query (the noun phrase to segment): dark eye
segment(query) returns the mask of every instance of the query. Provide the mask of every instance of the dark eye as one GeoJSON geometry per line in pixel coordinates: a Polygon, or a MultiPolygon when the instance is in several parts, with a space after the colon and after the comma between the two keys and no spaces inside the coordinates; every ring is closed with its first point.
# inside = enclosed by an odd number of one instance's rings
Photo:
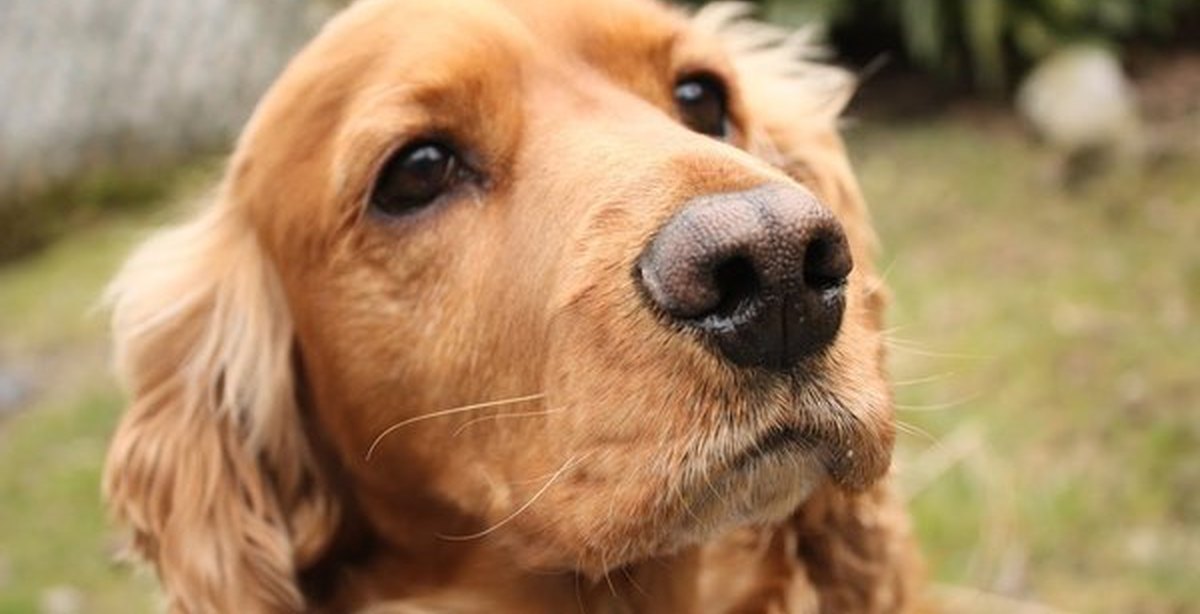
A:
{"type": "Polygon", "coordinates": [[[461,175],[459,158],[448,146],[435,142],[420,142],[404,148],[387,161],[377,178],[370,197],[370,204],[383,213],[398,215],[413,211],[429,204],[455,185],[461,175]]]}
{"type": "Polygon", "coordinates": [[[707,75],[684,77],[677,82],[674,91],[674,98],[680,114],[685,124],[695,131],[718,138],[724,138],[728,134],[729,122],[725,87],[717,78],[707,75]]]}

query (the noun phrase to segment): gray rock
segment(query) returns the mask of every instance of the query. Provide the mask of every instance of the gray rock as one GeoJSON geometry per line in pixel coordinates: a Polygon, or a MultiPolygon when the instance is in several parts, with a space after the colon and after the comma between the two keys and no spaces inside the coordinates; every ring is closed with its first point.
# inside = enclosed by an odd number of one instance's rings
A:
{"type": "Polygon", "coordinates": [[[1140,147],[1142,129],[1133,88],[1123,71],[1118,58],[1108,50],[1097,46],[1079,45],[1062,49],[1041,62],[1026,78],[1019,89],[1017,105],[1021,114],[1051,146],[1067,154],[1099,149],[1110,153],[1135,154],[1140,147]]]}
{"type": "Polygon", "coordinates": [[[77,588],[66,585],[62,585],[49,588],[43,591],[40,600],[39,609],[42,614],[77,614],[84,611],[84,594],[77,588]]]}
{"type": "Polygon", "coordinates": [[[0,417],[18,411],[29,397],[32,388],[27,381],[15,372],[0,367],[0,417]]]}

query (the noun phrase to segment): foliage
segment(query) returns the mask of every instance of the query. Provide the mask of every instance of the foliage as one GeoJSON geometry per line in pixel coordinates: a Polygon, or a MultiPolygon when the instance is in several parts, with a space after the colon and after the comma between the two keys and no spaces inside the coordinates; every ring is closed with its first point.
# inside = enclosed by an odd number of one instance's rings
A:
{"type": "Polygon", "coordinates": [[[29,254],[52,243],[54,239],[95,222],[106,216],[139,209],[161,201],[169,196],[175,186],[192,183],[198,178],[206,178],[218,161],[210,157],[197,156],[187,163],[159,168],[132,168],[101,170],[81,174],[72,179],[61,181],[31,192],[16,192],[0,194],[0,263],[29,254]]]}
{"type": "Polygon", "coordinates": [[[1200,0],[765,0],[770,15],[786,21],[817,18],[830,24],[835,43],[846,53],[862,56],[895,51],[918,67],[948,79],[965,81],[981,91],[1000,91],[1026,66],[1064,43],[1085,40],[1116,44],[1136,38],[1162,38],[1170,35],[1180,15],[1200,13],[1200,0]]]}
{"type": "MultiPolygon", "coordinates": [[[[106,317],[95,308],[102,288],[131,244],[146,232],[146,227],[169,216],[158,199],[154,207],[118,208],[35,253],[0,264],[0,374],[14,376],[24,389],[15,408],[0,406],[0,614],[66,611],[131,614],[157,611],[151,578],[113,562],[123,538],[111,529],[99,499],[101,462],[122,403],[107,365],[106,317]]],[[[164,184],[164,192],[176,192],[179,182],[164,184]]]]}

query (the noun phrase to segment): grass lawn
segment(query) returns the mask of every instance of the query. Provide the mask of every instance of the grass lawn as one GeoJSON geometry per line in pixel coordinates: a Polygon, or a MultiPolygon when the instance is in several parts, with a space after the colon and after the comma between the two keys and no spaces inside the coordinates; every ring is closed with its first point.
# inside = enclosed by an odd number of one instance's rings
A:
{"type": "Polygon", "coordinates": [[[886,131],[867,124],[852,133],[852,147],[884,245],[883,265],[896,298],[891,315],[893,373],[898,382],[899,416],[908,426],[902,474],[935,578],[940,582],[979,588],[1080,612],[1200,612],[1200,358],[1200,164],[1176,159],[1143,174],[1116,171],[1069,195],[1047,181],[1052,156],[1034,149],[1006,120],[965,114],[931,123],[890,125],[886,131]]]}
{"type": "Polygon", "coordinates": [[[115,424],[121,397],[107,376],[104,316],[92,309],[105,282],[135,237],[141,220],[123,219],[102,223],[78,233],[31,258],[0,269],[0,366],[37,376],[30,409],[0,419],[0,613],[30,613],[56,601],[80,604],[80,611],[113,613],[151,611],[152,582],[110,562],[117,545],[116,537],[109,532],[99,498],[100,468],[108,437],[115,424]]]}
{"type": "MultiPolygon", "coordinates": [[[[939,592],[959,600],[955,611],[981,611],[1001,596],[1058,610],[1085,612],[1200,612],[1200,407],[1200,167],[1196,160],[1167,162],[1144,174],[1116,173],[1069,194],[1045,180],[1051,157],[1028,144],[1005,120],[978,115],[954,114],[936,120],[882,127],[866,122],[852,129],[851,144],[884,246],[883,265],[895,296],[891,317],[892,359],[905,431],[901,475],[939,592]]],[[[108,562],[115,545],[98,501],[99,465],[120,404],[104,365],[104,319],[87,311],[129,244],[152,222],[172,215],[161,211],[121,216],[92,225],[33,257],[0,268],[0,367],[35,372],[40,380],[27,410],[0,419],[0,613],[36,611],[44,601],[78,600],[83,611],[125,613],[151,610],[154,600],[151,580],[108,562]]],[[[1010,601],[994,611],[1018,611],[1010,601]]]]}

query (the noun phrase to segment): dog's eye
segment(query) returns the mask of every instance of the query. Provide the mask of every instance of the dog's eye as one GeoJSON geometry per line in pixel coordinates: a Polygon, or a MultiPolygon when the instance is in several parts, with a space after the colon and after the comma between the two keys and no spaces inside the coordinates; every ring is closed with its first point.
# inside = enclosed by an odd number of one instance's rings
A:
{"type": "Polygon", "coordinates": [[[674,98],[680,114],[685,124],[695,131],[718,138],[725,138],[729,129],[729,122],[725,87],[717,78],[706,75],[684,77],[675,85],[674,98]]]}
{"type": "Polygon", "coordinates": [[[382,212],[394,215],[407,213],[431,203],[440,195],[453,186],[460,176],[458,156],[446,146],[435,142],[420,142],[404,148],[387,161],[377,178],[370,197],[371,205],[382,212]]]}

